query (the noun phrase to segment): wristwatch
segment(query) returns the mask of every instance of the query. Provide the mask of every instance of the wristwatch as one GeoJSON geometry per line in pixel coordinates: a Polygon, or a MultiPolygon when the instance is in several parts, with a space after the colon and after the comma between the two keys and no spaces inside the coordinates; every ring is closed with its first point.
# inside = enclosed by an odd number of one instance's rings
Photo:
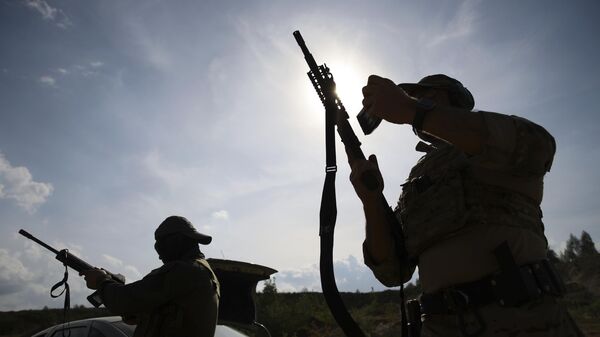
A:
{"type": "Polygon", "coordinates": [[[433,100],[428,98],[420,98],[416,103],[416,107],[415,114],[414,118],[411,124],[415,134],[422,131],[422,128],[427,112],[432,110],[436,107],[437,103],[433,100]]]}

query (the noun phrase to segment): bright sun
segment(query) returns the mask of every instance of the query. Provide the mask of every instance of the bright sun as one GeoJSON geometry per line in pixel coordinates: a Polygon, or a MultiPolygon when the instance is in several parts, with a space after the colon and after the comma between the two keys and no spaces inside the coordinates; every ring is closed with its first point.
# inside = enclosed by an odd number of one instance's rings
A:
{"type": "Polygon", "coordinates": [[[366,78],[362,78],[355,69],[356,68],[344,63],[337,63],[332,65],[330,71],[333,73],[336,84],[336,91],[339,97],[342,101],[350,115],[356,114],[362,107],[362,88],[366,83],[366,78]]]}
{"type": "MultiPolygon", "coordinates": [[[[327,64],[333,74],[336,85],[336,92],[346,108],[348,115],[352,118],[359,112],[362,107],[362,87],[367,83],[367,76],[362,74],[360,65],[356,62],[336,62],[332,60],[333,62],[327,64]]],[[[314,112],[310,114],[310,118],[304,116],[302,121],[311,123],[315,127],[321,128],[324,121],[323,107],[316,94],[313,87],[307,83],[308,79],[305,77],[297,77],[301,81],[298,85],[302,87],[304,92],[303,99],[310,104],[311,108],[314,112]]]]}

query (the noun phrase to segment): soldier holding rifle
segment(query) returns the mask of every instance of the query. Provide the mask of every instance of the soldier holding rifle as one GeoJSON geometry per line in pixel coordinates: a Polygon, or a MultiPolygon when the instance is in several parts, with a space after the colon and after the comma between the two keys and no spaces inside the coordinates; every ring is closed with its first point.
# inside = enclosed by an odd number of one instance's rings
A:
{"type": "Polygon", "coordinates": [[[192,224],[185,218],[180,216],[170,216],[161,223],[155,232],[155,249],[164,265],[152,271],[141,280],[128,284],[120,284],[112,281],[102,269],[94,269],[83,271],[88,288],[97,290],[104,304],[110,311],[122,315],[126,322],[137,325],[134,336],[161,337],[165,336],[198,337],[213,337],[216,328],[219,300],[219,283],[211,268],[199,249],[198,244],[209,244],[212,238],[196,231],[192,224]]]}
{"type": "Polygon", "coordinates": [[[349,157],[352,170],[350,179],[363,205],[366,222],[366,238],[363,244],[365,262],[385,286],[396,286],[408,281],[418,265],[420,281],[424,292],[420,298],[423,324],[421,336],[583,336],[569,315],[556,299],[565,292],[562,282],[546,258],[547,248],[541,209],[544,175],[550,170],[555,152],[555,140],[544,128],[524,118],[483,111],[473,111],[474,100],[470,92],[458,81],[445,75],[438,74],[425,77],[420,82],[396,85],[388,79],[372,75],[363,89],[363,114],[395,124],[409,124],[421,140],[416,149],[425,153],[412,169],[402,188],[402,193],[394,212],[402,227],[405,243],[397,243],[378,196],[385,186],[374,155],[367,160],[349,157]],[[378,189],[366,188],[361,177],[366,173],[375,175],[380,183],[378,189]],[[404,245],[406,254],[398,256],[396,245],[404,245]]]}

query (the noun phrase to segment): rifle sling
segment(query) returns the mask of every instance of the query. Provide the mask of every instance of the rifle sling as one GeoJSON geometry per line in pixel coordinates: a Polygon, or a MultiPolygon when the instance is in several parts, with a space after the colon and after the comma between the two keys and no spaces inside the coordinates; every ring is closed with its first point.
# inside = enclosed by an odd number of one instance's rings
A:
{"type": "Polygon", "coordinates": [[[364,333],[352,318],[342,300],[335,281],[333,265],[333,255],[334,231],[337,214],[335,187],[335,178],[337,169],[336,165],[335,150],[335,124],[337,109],[329,108],[326,111],[325,135],[326,141],[326,174],[321,201],[320,218],[320,267],[321,283],[323,294],[332,314],[346,336],[353,337],[365,337],[364,333]]]}
{"type": "MultiPolygon", "coordinates": [[[[64,294],[65,296],[63,310],[63,324],[68,326],[67,319],[67,314],[70,307],[70,288],[68,282],[68,268],[66,263],[68,256],[68,250],[64,249],[59,252],[59,254],[64,254],[65,258],[63,262],[65,269],[63,279],[58,282],[51,287],[50,294],[51,298],[57,298],[64,294]],[[62,291],[58,294],[54,294],[54,291],[63,285],[62,291]]],[[[65,331],[69,331],[68,332],[67,336],[70,336],[71,332],[70,330],[66,329],[63,326],[62,332],[63,337],[65,337],[65,331]]]]}

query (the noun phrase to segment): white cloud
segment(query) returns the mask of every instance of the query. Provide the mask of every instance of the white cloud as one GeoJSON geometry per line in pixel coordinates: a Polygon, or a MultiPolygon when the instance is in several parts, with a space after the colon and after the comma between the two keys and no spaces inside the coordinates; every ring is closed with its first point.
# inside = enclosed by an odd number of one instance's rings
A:
{"type": "Polygon", "coordinates": [[[0,295],[4,295],[20,291],[24,287],[24,283],[30,281],[33,276],[16,257],[10,255],[8,251],[4,249],[0,249],[0,295]]]}
{"type": "Polygon", "coordinates": [[[49,20],[53,20],[55,19],[58,12],[59,11],[55,8],[51,7],[46,1],[42,0],[26,0],[26,5],[40,13],[44,19],[49,20]]]}
{"type": "Polygon", "coordinates": [[[222,220],[228,220],[229,218],[229,213],[225,210],[221,210],[219,211],[213,212],[212,215],[213,219],[222,220]]]}
{"type": "Polygon", "coordinates": [[[429,44],[429,46],[434,46],[449,40],[467,37],[474,31],[474,27],[477,17],[475,12],[475,8],[479,1],[475,0],[467,0],[462,2],[455,16],[446,26],[442,27],[443,32],[433,38],[429,44]]]}
{"type": "MultiPolygon", "coordinates": [[[[40,308],[44,306],[53,307],[62,307],[62,299],[52,299],[49,294],[51,286],[61,279],[65,270],[61,263],[55,259],[53,254],[29,240],[22,240],[24,250],[18,249],[0,248],[0,311],[40,308]]],[[[77,273],[69,268],[69,283],[71,290],[71,304],[87,304],[85,297],[92,292],[86,288],[82,277],[77,277],[77,273]]],[[[69,251],[74,253],[82,248],[70,244],[69,251]]],[[[51,242],[57,248],[67,247],[61,243],[51,242]]],[[[77,252],[76,256],[81,257],[81,253],[77,252]]]]}
{"type": "MultiPolygon", "coordinates": [[[[337,285],[340,291],[360,291],[383,290],[388,289],[376,280],[369,269],[353,255],[349,255],[344,259],[334,261],[334,269],[337,285]]],[[[275,274],[276,284],[279,291],[286,292],[296,292],[305,290],[314,291],[321,291],[320,274],[318,265],[314,264],[303,268],[282,270],[275,274]]],[[[260,291],[261,286],[257,287],[260,291]]]]}
{"type": "Polygon", "coordinates": [[[0,190],[0,199],[12,199],[16,204],[29,212],[34,212],[38,206],[46,202],[47,198],[53,193],[53,187],[50,183],[38,182],[34,181],[32,175],[26,167],[13,167],[4,156],[0,152],[0,186],[3,186],[0,190]]]}
{"type": "Polygon", "coordinates": [[[130,265],[126,265],[125,267],[124,265],[124,272],[127,277],[128,282],[130,282],[141,278],[142,275],[139,270],[135,267],[130,265]]]}
{"type": "MultiPolygon", "coordinates": [[[[60,67],[52,70],[62,75],[76,75],[80,76],[87,77],[93,76],[98,74],[101,67],[102,67],[106,64],[101,61],[93,61],[82,64],[73,64],[69,66],[65,67],[60,67]]],[[[55,85],[55,79],[47,75],[40,78],[40,82],[50,85],[55,85]]]]}
{"type": "Polygon", "coordinates": [[[72,243],[65,243],[61,241],[53,241],[52,244],[55,248],[59,250],[59,251],[63,249],[67,249],[69,254],[71,254],[77,256],[77,257],[85,260],[87,257],[82,253],[84,248],[80,245],[72,243]]]}
{"type": "Polygon", "coordinates": [[[44,20],[56,22],[57,26],[64,29],[72,25],[71,21],[61,9],[55,8],[51,6],[44,0],[25,0],[25,5],[41,14],[44,20]]]}
{"type": "Polygon", "coordinates": [[[122,260],[107,254],[102,254],[102,256],[107,263],[112,267],[116,267],[118,268],[123,266],[123,264],[122,260]]]}
{"type": "Polygon", "coordinates": [[[44,75],[39,78],[38,81],[43,84],[51,87],[55,87],[56,83],[56,80],[52,77],[48,75],[44,75]]]}
{"type": "Polygon", "coordinates": [[[123,274],[129,282],[132,280],[136,280],[140,278],[142,274],[139,271],[135,266],[127,265],[121,260],[108,254],[102,254],[102,256],[108,265],[106,269],[109,269],[112,273],[119,274],[123,274]]]}

